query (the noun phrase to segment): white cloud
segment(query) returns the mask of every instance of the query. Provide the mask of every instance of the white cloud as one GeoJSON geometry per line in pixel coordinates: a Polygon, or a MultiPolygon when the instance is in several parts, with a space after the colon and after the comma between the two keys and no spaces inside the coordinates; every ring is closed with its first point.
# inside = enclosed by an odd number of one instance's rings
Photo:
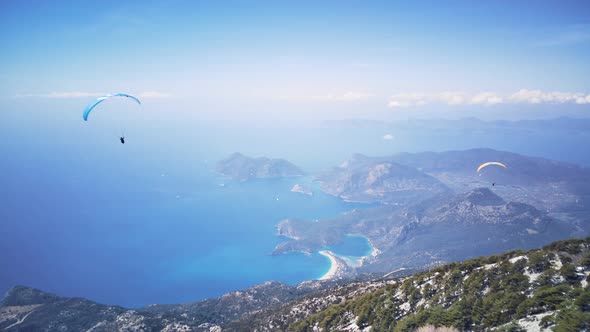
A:
{"type": "Polygon", "coordinates": [[[466,102],[466,95],[464,92],[446,91],[447,92],[433,93],[400,93],[392,96],[388,104],[389,107],[399,107],[422,106],[431,103],[443,103],[451,105],[459,105],[466,102]]]}
{"type": "Polygon", "coordinates": [[[502,103],[504,101],[502,97],[496,93],[492,92],[484,92],[476,94],[470,98],[470,103],[473,104],[493,105],[502,103]]]}
{"type": "Polygon", "coordinates": [[[138,97],[143,98],[168,98],[172,96],[170,94],[156,91],[144,91],[146,92],[141,92],[138,96],[138,97]]]}
{"type": "Polygon", "coordinates": [[[388,103],[388,106],[393,108],[398,107],[400,108],[412,106],[409,102],[406,101],[392,100],[388,103]]]}
{"type": "Polygon", "coordinates": [[[390,134],[385,134],[382,138],[385,140],[393,140],[394,138],[394,136],[390,134]]]}
{"type": "Polygon", "coordinates": [[[516,102],[536,104],[543,103],[566,103],[575,102],[579,104],[585,104],[589,102],[586,100],[589,95],[585,95],[581,93],[561,92],[547,92],[539,90],[534,90],[522,89],[517,92],[511,95],[510,99],[516,102]]]}
{"type": "Polygon", "coordinates": [[[394,108],[399,108],[417,106],[421,106],[432,103],[436,104],[457,105],[488,105],[524,103],[533,104],[549,103],[556,104],[568,103],[583,104],[590,104],[590,94],[586,94],[577,92],[562,92],[522,89],[514,93],[504,94],[489,91],[474,93],[470,93],[458,91],[434,93],[400,93],[392,95],[387,106],[394,108]]]}
{"type": "Polygon", "coordinates": [[[464,103],[466,99],[465,97],[465,93],[461,92],[442,92],[435,96],[435,100],[439,100],[447,104],[452,105],[459,105],[464,103]]]}
{"type": "Polygon", "coordinates": [[[390,102],[388,104],[389,107],[401,107],[420,106],[426,104],[428,99],[427,94],[419,93],[400,93],[391,96],[390,102]]]}

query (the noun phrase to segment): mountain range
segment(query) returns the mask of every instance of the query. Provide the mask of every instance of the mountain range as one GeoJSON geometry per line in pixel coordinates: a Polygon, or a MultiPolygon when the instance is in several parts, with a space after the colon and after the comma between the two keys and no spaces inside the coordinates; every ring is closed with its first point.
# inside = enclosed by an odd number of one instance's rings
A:
{"type": "MultiPolygon", "coordinates": [[[[81,298],[66,298],[23,286],[13,287],[0,303],[0,330],[15,331],[318,331],[338,330],[359,331],[412,331],[423,325],[447,326],[462,330],[508,329],[534,325],[534,330],[551,327],[558,331],[575,331],[587,327],[590,297],[588,286],[590,239],[561,241],[530,252],[515,251],[542,247],[553,241],[586,236],[590,233],[590,170],[571,164],[488,149],[474,149],[462,151],[407,153],[384,157],[372,157],[356,154],[338,166],[315,176],[321,190],[345,200],[369,203],[365,208],[358,208],[341,215],[315,221],[288,218],[276,224],[277,234],[289,238],[275,247],[275,255],[296,251],[312,253],[338,243],[348,235],[363,235],[373,246],[372,254],[361,259],[359,265],[348,266],[345,257],[334,257],[345,267],[331,280],[309,281],[293,286],[269,282],[219,297],[186,304],[156,305],[135,309],[100,304],[81,298]],[[502,161],[508,168],[492,167],[476,172],[477,166],[486,161],[502,161]]],[[[285,160],[247,157],[237,153],[217,164],[216,170],[223,175],[240,180],[302,175],[298,167],[285,160]]]]}
{"type": "Polygon", "coordinates": [[[571,164],[488,149],[475,149],[437,153],[400,154],[388,157],[369,157],[357,154],[337,167],[316,177],[325,192],[345,199],[377,204],[377,206],[356,209],[343,215],[317,221],[286,219],[277,224],[277,233],[290,239],[276,245],[274,255],[295,251],[310,253],[340,242],[349,234],[366,236],[374,247],[373,255],[366,258],[356,272],[384,272],[404,268],[422,268],[515,249],[531,249],[557,240],[586,235],[590,233],[590,170],[571,164]],[[488,161],[501,161],[509,167],[488,167],[477,173],[477,166],[488,161]]]}
{"type": "Polygon", "coordinates": [[[494,329],[501,331],[580,331],[590,328],[590,238],[560,241],[529,252],[515,251],[453,263],[420,272],[406,271],[370,276],[366,274],[365,279],[345,279],[338,281],[308,281],[296,286],[290,286],[275,282],[269,282],[241,291],[232,292],[215,299],[176,305],[154,305],[139,309],[128,309],[117,306],[104,305],[80,298],[66,298],[23,286],[14,287],[4,297],[0,305],[0,330],[6,331],[302,331],[415,331],[418,327],[430,325],[452,327],[452,330],[478,331],[494,329]]]}

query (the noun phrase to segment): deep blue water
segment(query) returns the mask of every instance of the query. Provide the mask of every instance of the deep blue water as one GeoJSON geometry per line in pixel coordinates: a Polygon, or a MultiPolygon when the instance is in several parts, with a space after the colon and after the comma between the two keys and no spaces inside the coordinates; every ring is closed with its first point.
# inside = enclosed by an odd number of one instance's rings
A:
{"type": "MultiPolygon", "coordinates": [[[[458,131],[454,126],[437,129],[398,126],[394,128],[326,128],[315,126],[307,128],[264,128],[201,122],[198,114],[169,115],[159,110],[144,109],[141,117],[134,117],[125,129],[128,143],[123,146],[117,141],[121,128],[97,116],[87,123],[81,121],[79,99],[57,106],[1,108],[0,116],[0,293],[19,283],[68,296],[80,296],[104,303],[138,306],[154,303],[177,303],[211,297],[269,280],[276,280],[292,284],[322,276],[329,268],[329,259],[317,254],[309,256],[297,253],[277,256],[270,255],[274,247],[282,239],[276,236],[275,224],[286,217],[313,219],[335,216],[358,206],[318,192],[311,196],[289,192],[292,185],[309,179],[260,180],[244,182],[224,180],[211,172],[214,162],[236,150],[249,155],[287,158],[309,171],[325,170],[357,152],[373,155],[385,155],[403,151],[441,150],[489,147],[590,165],[587,154],[578,153],[590,140],[586,132],[522,130],[495,129],[458,131]],[[381,136],[391,132],[396,138],[385,142],[381,136]]],[[[352,236],[329,249],[342,256],[359,256],[370,251],[366,239],[352,236]]]]}
{"type": "Polygon", "coordinates": [[[83,123],[78,117],[55,120],[53,114],[40,114],[36,118],[25,112],[2,113],[3,126],[0,132],[0,152],[4,157],[0,166],[0,228],[0,293],[19,283],[66,296],[78,296],[105,303],[136,307],[154,303],[179,303],[217,296],[229,291],[241,289],[269,280],[275,280],[291,284],[321,277],[329,268],[329,260],[318,254],[308,256],[300,253],[272,256],[275,245],[284,239],[277,236],[275,226],[281,220],[288,217],[316,219],[334,216],[359,206],[319,192],[311,196],[289,192],[294,183],[309,182],[310,178],[293,178],[272,180],[234,181],[222,178],[211,171],[215,162],[234,150],[224,149],[232,140],[218,141],[216,135],[226,135],[222,130],[204,132],[205,126],[177,126],[163,122],[156,126],[157,119],[141,124],[142,130],[126,129],[127,144],[119,145],[117,129],[83,123]]]}
{"type": "MultiPolygon", "coordinates": [[[[104,303],[113,303],[130,306],[191,301],[250,286],[268,280],[276,280],[292,284],[320,277],[329,269],[329,263],[323,256],[316,254],[309,256],[298,253],[276,256],[270,255],[274,247],[282,239],[276,236],[275,223],[286,217],[311,219],[327,217],[352,209],[355,205],[342,202],[334,197],[319,193],[311,197],[289,191],[293,184],[302,179],[258,180],[245,182],[231,181],[217,177],[205,167],[193,169],[196,175],[192,181],[187,181],[185,176],[168,173],[152,174],[151,178],[138,176],[137,181],[130,180],[131,174],[115,175],[107,181],[89,178],[68,183],[66,174],[53,188],[48,182],[45,193],[25,188],[5,200],[6,205],[18,207],[19,212],[6,207],[0,211],[4,229],[10,228],[0,246],[3,253],[14,253],[0,256],[0,265],[11,268],[2,270],[0,282],[3,288],[16,284],[23,284],[71,296],[82,296],[104,303]]],[[[29,181],[44,181],[44,175],[30,175],[29,181]]],[[[14,182],[13,190],[20,185],[14,182]]]]}

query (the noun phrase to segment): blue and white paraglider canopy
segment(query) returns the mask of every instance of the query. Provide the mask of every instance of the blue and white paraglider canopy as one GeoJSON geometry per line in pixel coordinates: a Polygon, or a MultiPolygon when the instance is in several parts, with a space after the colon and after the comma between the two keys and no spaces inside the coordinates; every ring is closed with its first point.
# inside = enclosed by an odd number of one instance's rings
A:
{"type": "Polygon", "coordinates": [[[85,109],[83,113],[83,117],[84,121],[87,121],[90,113],[96,106],[105,100],[115,97],[126,97],[132,99],[140,105],[141,105],[141,101],[137,98],[131,95],[123,93],[112,93],[114,94],[109,94],[102,97],[97,98],[94,102],[90,103],[85,109]]]}

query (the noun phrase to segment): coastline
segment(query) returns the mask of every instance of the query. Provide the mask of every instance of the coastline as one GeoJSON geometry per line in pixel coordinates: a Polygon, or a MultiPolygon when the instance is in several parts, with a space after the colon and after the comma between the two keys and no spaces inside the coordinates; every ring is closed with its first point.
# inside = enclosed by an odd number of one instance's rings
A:
{"type": "MultiPolygon", "coordinates": [[[[365,236],[369,244],[372,248],[372,250],[370,256],[375,257],[381,254],[381,250],[380,250],[374,246],[374,245],[370,238],[365,236]]],[[[367,257],[369,256],[364,256],[367,257]]]]}
{"type": "Polygon", "coordinates": [[[362,234],[356,233],[348,233],[350,234],[345,234],[345,236],[362,238],[366,240],[371,249],[370,251],[363,255],[357,256],[349,256],[352,257],[356,257],[361,258],[370,257],[370,256],[374,257],[381,253],[381,251],[374,246],[371,240],[368,236],[362,234]]]}
{"type": "Polygon", "coordinates": [[[363,256],[340,256],[329,250],[320,250],[318,253],[328,258],[331,264],[329,270],[321,277],[317,280],[328,280],[351,272],[365,264],[367,260],[373,259],[382,252],[379,249],[375,248],[369,238],[363,235],[357,234],[347,234],[347,236],[352,236],[361,237],[367,240],[372,250],[363,256]]]}
{"type": "Polygon", "coordinates": [[[336,257],[331,251],[327,250],[322,250],[318,252],[318,253],[330,259],[331,264],[330,269],[321,277],[317,280],[328,280],[333,278],[337,276],[338,272],[343,269],[342,268],[341,264],[336,257]]]}
{"type": "Polygon", "coordinates": [[[309,196],[313,196],[313,191],[311,191],[311,189],[304,185],[298,184],[294,184],[290,191],[292,191],[291,192],[303,194],[309,196]]]}

